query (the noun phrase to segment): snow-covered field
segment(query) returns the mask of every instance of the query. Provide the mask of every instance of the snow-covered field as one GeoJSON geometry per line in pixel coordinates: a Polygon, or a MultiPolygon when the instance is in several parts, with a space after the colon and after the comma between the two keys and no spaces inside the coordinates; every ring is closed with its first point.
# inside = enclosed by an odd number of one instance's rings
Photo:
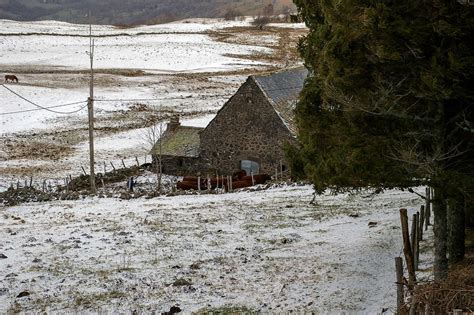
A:
{"type": "MultiPolygon", "coordinates": [[[[9,310],[67,312],[86,310],[116,312],[120,311],[163,312],[176,304],[186,313],[229,306],[264,312],[304,312],[329,313],[352,312],[376,313],[386,308],[393,312],[395,303],[395,286],[394,257],[400,256],[402,245],[398,209],[405,206],[411,212],[424,202],[415,195],[396,190],[369,197],[365,195],[324,196],[317,199],[318,205],[311,207],[312,187],[293,185],[261,191],[213,195],[197,195],[130,200],[106,199],[92,199],[23,205],[0,210],[0,253],[8,257],[0,260],[0,313],[9,310]],[[29,296],[16,298],[22,292],[28,292],[29,296]]],[[[425,250],[420,257],[425,266],[431,253],[425,250]]]]}
{"type": "MultiPolygon", "coordinates": [[[[208,35],[200,34],[143,34],[139,36],[127,36],[105,37],[95,39],[95,66],[99,69],[142,69],[148,71],[170,73],[189,71],[197,72],[233,70],[256,65],[266,65],[252,60],[226,57],[226,53],[249,55],[260,53],[270,54],[272,50],[254,46],[244,46],[236,44],[218,43],[212,40],[208,35]]],[[[20,64],[24,66],[40,64],[57,68],[86,69],[89,65],[89,59],[86,53],[89,49],[89,41],[87,37],[77,37],[42,35],[33,36],[0,36],[1,47],[5,47],[0,52],[1,63],[16,65],[20,64]],[[18,51],[14,58],[10,58],[12,51],[18,51]]]]}

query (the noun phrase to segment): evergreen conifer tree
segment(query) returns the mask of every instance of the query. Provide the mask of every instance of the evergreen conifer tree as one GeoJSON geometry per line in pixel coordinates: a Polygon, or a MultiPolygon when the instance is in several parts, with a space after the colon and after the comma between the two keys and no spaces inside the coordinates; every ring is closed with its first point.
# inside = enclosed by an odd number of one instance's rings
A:
{"type": "MultiPolygon", "coordinates": [[[[460,246],[459,235],[464,233],[456,219],[450,220],[454,225],[448,230],[446,218],[446,198],[472,202],[474,169],[473,138],[473,111],[474,91],[472,87],[474,67],[474,7],[454,1],[389,0],[385,1],[351,0],[294,0],[311,32],[300,43],[300,50],[306,65],[312,72],[303,89],[297,111],[301,148],[289,150],[295,172],[303,173],[311,179],[318,194],[329,188],[341,191],[368,187],[382,189],[427,184],[435,189],[435,239],[435,278],[442,279],[447,272],[446,243],[448,233],[457,245],[451,246],[453,253],[464,253],[454,248],[460,246]]],[[[447,209],[455,209],[453,216],[459,215],[459,202],[453,202],[457,205],[447,209]]]]}

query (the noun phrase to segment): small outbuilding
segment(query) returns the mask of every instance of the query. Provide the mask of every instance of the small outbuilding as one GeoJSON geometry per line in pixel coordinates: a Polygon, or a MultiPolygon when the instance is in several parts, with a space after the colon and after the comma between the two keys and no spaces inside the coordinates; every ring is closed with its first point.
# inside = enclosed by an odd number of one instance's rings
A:
{"type": "Polygon", "coordinates": [[[154,162],[157,161],[160,155],[163,173],[180,175],[191,174],[199,170],[200,135],[199,134],[204,128],[186,126],[182,126],[179,121],[179,117],[176,116],[171,119],[162,135],[160,140],[158,140],[153,149],[153,158],[154,162]]]}

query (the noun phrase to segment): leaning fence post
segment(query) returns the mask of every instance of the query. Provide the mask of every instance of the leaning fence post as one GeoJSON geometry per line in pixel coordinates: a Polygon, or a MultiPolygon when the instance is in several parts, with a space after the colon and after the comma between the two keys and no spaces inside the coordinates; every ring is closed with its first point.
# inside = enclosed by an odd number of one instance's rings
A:
{"type": "Polygon", "coordinates": [[[111,162],[110,163],[114,171],[116,171],[114,164],[111,162]]]}
{"type": "Polygon", "coordinates": [[[401,257],[395,257],[396,276],[397,292],[397,314],[401,314],[402,309],[404,304],[404,294],[403,273],[403,261],[401,257]]]}
{"type": "Polygon", "coordinates": [[[416,279],[415,271],[413,261],[413,254],[410,242],[408,227],[408,222],[407,209],[400,209],[400,216],[402,228],[403,245],[404,243],[403,249],[406,263],[409,276],[408,284],[410,289],[413,289],[416,279]]]}
{"type": "Polygon", "coordinates": [[[137,156],[135,156],[135,160],[136,160],[138,168],[140,166],[139,161],[137,156]]]}
{"type": "Polygon", "coordinates": [[[124,169],[125,167],[126,169],[126,166],[123,159],[121,159],[121,161],[124,169]]]}
{"type": "Polygon", "coordinates": [[[81,166],[83,172],[86,177],[87,175],[87,174],[83,166],[81,166]]]}

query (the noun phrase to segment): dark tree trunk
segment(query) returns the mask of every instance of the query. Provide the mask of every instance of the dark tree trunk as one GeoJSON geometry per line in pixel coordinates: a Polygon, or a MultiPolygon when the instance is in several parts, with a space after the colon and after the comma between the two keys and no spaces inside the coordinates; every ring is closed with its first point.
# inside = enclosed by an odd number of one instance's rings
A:
{"type": "Polygon", "coordinates": [[[465,227],[468,228],[474,228],[474,204],[472,198],[465,198],[465,227]]]}
{"type": "Polygon", "coordinates": [[[432,206],[434,217],[434,239],[435,248],[434,275],[435,281],[442,281],[447,277],[448,271],[447,248],[447,208],[446,203],[444,197],[444,191],[439,188],[434,188],[433,208],[432,206]]]}
{"type": "Polygon", "coordinates": [[[455,263],[460,261],[464,258],[465,250],[465,222],[464,199],[462,195],[458,195],[449,200],[448,205],[447,215],[448,233],[448,255],[450,263],[455,263]]]}

